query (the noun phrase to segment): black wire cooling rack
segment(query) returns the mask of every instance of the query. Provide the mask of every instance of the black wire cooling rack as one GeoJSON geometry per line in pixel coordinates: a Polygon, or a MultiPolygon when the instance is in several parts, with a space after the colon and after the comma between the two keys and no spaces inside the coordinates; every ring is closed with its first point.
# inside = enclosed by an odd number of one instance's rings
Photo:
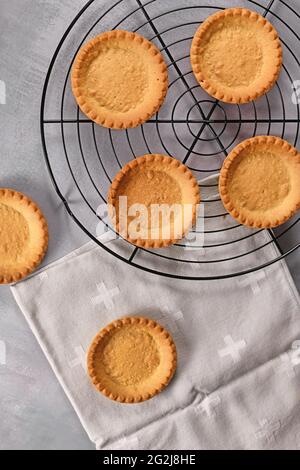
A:
{"type": "Polygon", "coordinates": [[[195,280],[208,280],[234,277],[260,270],[286,257],[300,247],[298,217],[276,230],[252,230],[237,224],[225,211],[217,194],[217,175],[224,159],[232,148],[244,139],[257,135],[279,135],[297,147],[300,125],[300,102],[297,98],[297,88],[300,84],[299,61],[298,57],[299,41],[298,29],[300,17],[297,7],[282,0],[215,2],[163,0],[120,0],[114,3],[103,0],[89,0],[65,32],[55,52],[48,70],[43,91],[40,120],[43,149],[50,175],[57,193],[71,216],[87,235],[109,253],[137,268],[168,277],[195,280]],[[76,106],[70,87],[70,71],[77,52],[87,40],[104,30],[125,29],[138,32],[157,44],[167,60],[170,79],[169,93],[165,104],[158,114],[140,128],[123,131],[113,131],[102,128],[86,118],[76,106]],[[113,234],[105,213],[100,205],[105,204],[108,188],[114,176],[127,161],[146,153],[165,153],[182,160],[197,175],[203,194],[202,229],[197,232],[202,235],[203,243],[186,241],[165,250],[148,250],[135,247],[123,240],[107,243],[96,229],[99,223],[113,234]],[[197,27],[208,15],[230,6],[244,6],[257,11],[272,22],[280,34],[284,52],[284,66],[280,79],[272,91],[258,101],[245,105],[227,105],[209,97],[195,81],[189,61],[190,44],[197,27]]]}

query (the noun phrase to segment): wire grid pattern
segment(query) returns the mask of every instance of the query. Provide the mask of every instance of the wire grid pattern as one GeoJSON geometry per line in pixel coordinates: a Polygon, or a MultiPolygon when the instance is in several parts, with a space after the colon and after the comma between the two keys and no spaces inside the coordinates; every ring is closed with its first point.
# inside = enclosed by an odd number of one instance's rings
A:
{"type": "Polygon", "coordinates": [[[209,15],[225,8],[221,1],[210,1],[206,6],[192,0],[184,2],[165,0],[120,0],[104,9],[102,0],[89,0],[64,33],[51,62],[46,78],[42,97],[40,122],[43,148],[50,175],[56,191],[71,216],[87,235],[111,254],[138,268],[165,276],[195,280],[228,278],[256,271],[282,259],[296,250],[300,244],[295,238],[299,232],[299,216],[277,230],[269,230],[267,238],[264,230],[252,230],[238,224],[226,213],[217,194],[219,185],[213,175],[218,173],[224,159],[233,147],[246,138],[258,135],[277,135],[297,146],[300,126],[300,102],[292,102],[292,96],[296,94],[297,73],[299,77],[299,60],[296,55],[300,40],[297,30],[300,14],[283,0],[260,1],[245,1],[231,6],[244,6],[255,10],[273,22],[281,37],[285,59],[280,79],[272,91],[258,101],[245,105],[227,105],[210,97],[196,82],[189,61],[190,44],[197,27],[209,15]],[[199,180],[202,191],[209,196],[203,200],[204,210],[200,216],[203,220],[203,245],[190,247],[186,240],[167,250],[149,250],[135,247],[124,241],[121,251],[114,245],[104,243],[96,234],[96,228],[99,223],[111,230],[108,220],[99,209],[100,203],[105,204],[109,186],[115,174],[128,161],[142,154],[159,152],[174,156],[190,167],[199,180]],[[170,82],[168,96],[162,109],[148,122],[136,129],[116,131],[101,128],[84,116],[76,105],[70,88],[70,71],[77,53],[82,45],[90,38],[108,29],[126,29],[138,32],[158,45],[168,64],[170,82]],[[257,253],[254,264],[252,253],[257,253]]]}

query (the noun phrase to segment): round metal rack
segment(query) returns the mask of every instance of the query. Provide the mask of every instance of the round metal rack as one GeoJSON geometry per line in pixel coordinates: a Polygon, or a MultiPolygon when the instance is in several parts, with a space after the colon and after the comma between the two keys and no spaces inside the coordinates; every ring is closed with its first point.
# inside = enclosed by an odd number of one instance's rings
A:
{"type": "Polygon", "coordinates": [[[163,276],[193,280],[208,280],[228,278],[257,271],[283,259],[300,247],[298,217],[276,230],[252,230],[237,224],[225,211],[218,196],[217,175],[224,159],[233,147],[246,138],[258,135],[279,135],[297,147],[300,127],[300,102],[298,90],[300,83],[298,51],[300,44],[300,38],[297,32],[300,19],[300,11],[290,3],[283,0],[245,1],[233,6],[244,6],[256,11],[269,19],[279,32],[284,50],[284,65],[280,79],[272,91],[258,101],[245,105],[229,105],[209,97],[196,82],[189,61],[190,44],[197,27],[208,16],[226,7],[219,0],[206,5],[194,0],[120,0],[114,3],[103,0],[89,0],[64,33],[50,63],[43,90],[40,121],[43,149],[48,169],[56,191],[70,215],[86,234],[106,251],[134,267],[163,276]],[[168,96],[162,109],[148,122],[136,129],[113,131],[99,127],[83,115],[77,106],[71,92],[70,73],[77,52],[87,40],[104,30],[125,29],[138,32],[154,42],[161,50],[168,65],[170,81],[168,96]],[[182,160],[194,173],[199,180],[203,196],[202,210],[199,216],[199,226],[193,232],[195,239],[184,240],[175,246],[164,250],[148,250],[135,247],[124,240],[105,242],[106,234],[99,236],[99,225],[114,237],[103,207],[109,186],[114,176],[127,161],[146,153],[164,153],[182,160]]]}

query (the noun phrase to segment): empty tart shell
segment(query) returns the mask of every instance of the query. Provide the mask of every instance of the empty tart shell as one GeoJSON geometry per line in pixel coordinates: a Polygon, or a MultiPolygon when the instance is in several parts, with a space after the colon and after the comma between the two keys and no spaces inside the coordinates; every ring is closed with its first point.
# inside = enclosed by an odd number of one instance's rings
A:
{"type": "MultiPolygon", "coordinates": [[[[196,220],[197,209],[200,202],[200,191],[197,181],[190,170],[179,161],[171,157],[158,154],[148,154],[140,157],[126,164],[113,180],[108,196],[109,212],[116,232],[131,243],[139,247],[154,248],[161,248],[175,244],[187,234],[196,220]],[[132,217],[136,205],[141,205],[144,210],[144,219],[132,217]],[[159,207],[166,216],[160,219],[159,207]],[[127,206],[122,206],[124,198],[127,206]]],[[[137,215],[141,216],[141,211],[136,210],[137,215]]]]}
{"type": "Polygon", "coordinates": [[[175,372],[177,364],[177,356],[175,344],[169,333],[160,325],[154,321],[143,317],[127,317],[113,322],[99,332],[92,342],[88,354],[88,373],[97,390],[112,400],[123,403],[138,403],[149,399],[162,391],[170,382],[175,372]]]}
{"type": "Polygon", "coordinates": [[[9,284],[21,280],[35,270],[42,260],[47,250],[48,244],[48,230],[47,223],[40,209],[30,198],[19,192],[6,188],[0,190],[0,284],[9,284]]]}
{"type": "Polygon", "coordinates": [[[220,194],[225,207],[232,216],[241,223],[248,226],[258,228],[269,228],[281,225],[293,216],[300,207],[300,155],[297,149],[285,141],[277,137],[267,136],[262,136],[249,139],[238,145],[225,160],[220,174],[219,185],[220,194]]]}
{"type": "Polygon", "coordinates": [[[82,112],[99,125],[113,129],[122,129],[136,127],[149,119],[159,110],[165,99],[168,87],[168,78],[167,67],[162,55],[156,46],[140,35],[132,32],[116,30],[101,34],[90,41],[80,49],[73,66],[71,76],[73,94],[82,112]]]}
{"type": "Polygon", "coordinates": [[[208,94],[223,102],[232,103],[247,103],[254,100],[267,93],[275,84],[279,76],[282,65],[282,48],[277,32],[270,22],[257,13],[243,8],[230,8],[217,13],[207,18],[197,31],[192,42],[191,53],[191,62],[194,73],[199,83],[208,94]]]}

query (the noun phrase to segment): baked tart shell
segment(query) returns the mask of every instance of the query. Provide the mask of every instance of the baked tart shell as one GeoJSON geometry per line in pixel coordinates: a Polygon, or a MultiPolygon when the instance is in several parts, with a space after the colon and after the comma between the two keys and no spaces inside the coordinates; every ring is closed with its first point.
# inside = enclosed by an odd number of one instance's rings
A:
{"type": "Polygon", "coordinates": [[[144,248],[163,248],[174,244],[185,236],[192,227],[196,220],[198,206],[200,202],[200,190],[197,180],[186,166],[179,161],[171,157],[159,154],[149,154],[137,158],[126,164],[113,180],[108,196],[109,212],[114,226],[117,233],[134,245],[144,248]],[[119,201],[120,196],[128,196],[128,207],[136,203],[147,206],[165,204],[171,207],[174,204],[182,207],[183,219],[180,213],[178,226],[175,221],[169,235],[152,237],[152,231],[141,237],[133,237],[128,230],[123,228],[120,220],[119,201]],[[184,214],[184,207],[188,208],[187,215],[184,214]]]}
{"type": "Polygon", "coordinates": [[[76,57],[72,68],[71,77],[72,90],[78,105],[83,113],[91,120],[104,127],[114,129],[124,129],[137,127],[151,118],[161,107],[165,99],[168,88],[168,76],[167,67],[162,55],[156,46],[139,34],[121,30],[116,30],[103,33],[91,40],[81,48],[76,57]]]}
{"type": "Polygon", "coordinates": [[[281,138],[269,136],[260,136],[246,140],[238,145],[228,156],[225,160],[220,174],[219,187],[221,198],[226,209],[239,223],[255,228],[269,228],[276,227],[288,221],[300,208],[300,154],[298,150],[281,138]]]}
{"type": "Polygon", "coordinates": [[[176,347],[170,334],[160,325],[155,321],[142,317],[126,317],[113,322],[101,330],[94,339],[89,349],[87,361],[89,376],[96,389],[108,398],[117,402],[131,404],[146,401],[158,394],[167,386],[173,377],[177,366],[177,358],[176,347]]]}
{"type": "Polygon", "coordinates": [[[277,32],[271,23],[256,12],[243,8],[230,8],[219,12],[207,18],[199,28],[193,39],[191,49],[191,65],[196,78],[200,85],[210,96],[227,103],[241,104],[250,102],[257,99],[267,93],[275,84],[279,76],[282,66],[282,46],[277,32]]]}
{"type": "Polygon", "coordinates": [[[28,197],[21,193],[11,189],[3,188],[0,191],[0,284],[10,284],[19,281],[29,275],[36,269],[43,259],[46,253],[48,245],[48,228],[47,223],[39,207],[28,197]]]}

